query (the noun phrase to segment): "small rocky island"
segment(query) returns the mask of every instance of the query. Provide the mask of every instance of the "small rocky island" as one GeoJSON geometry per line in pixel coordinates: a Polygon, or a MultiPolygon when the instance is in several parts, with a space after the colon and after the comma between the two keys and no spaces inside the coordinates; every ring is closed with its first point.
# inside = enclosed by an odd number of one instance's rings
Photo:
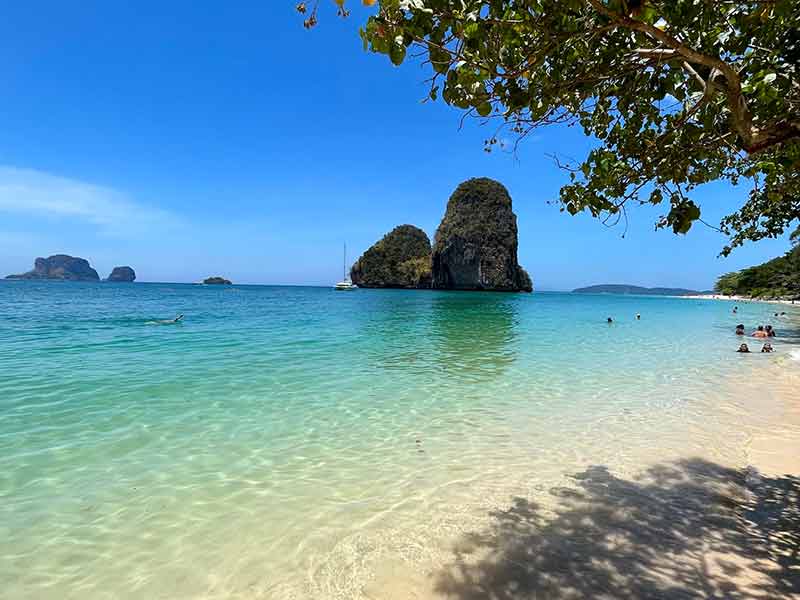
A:
{"type": "Polygon", "coordinates": [[[9,275],[5,279],[42,280],[96,281],[100,280],[97,271],[92,268],[87,260],[63,254],[57,254],[46,258],[36,257],[34,269],[23,274],[9,275]]]}
{"type": "Polygon", "coordinates": [[[369,288],[431,288],[431,244],[427,235],[423,230],[411,225],[400,225],[387,234],[364,253],[353,266],[351,270],[351,280],[360,287],[369,288]]]}
{"type": "Polygon", "coordinates": [[[136,278],[135,271],[129,266],[118,266],[113,268],[106,281],[111,282],[134,282],[136,278]]]}
{"type": "Polygon", "coordinates": [[[445,215],[436,233],[432,257],[432,287],[438,289],[512,291],[532,292],[532,282],[528,274],[518,263],[518,229],[510,195],[504,186],[498,182],[487,178],[476,178],[461,183],[449,199],[445,215]]]}
{"type": "Polygon", "coordinates": [[[207,278],[203,280],[203,284],[210,285],[232,285],[232,282],[229,280],[219,276],[213,276],[207,278]]]}
{"type": "Polygon", "coordinates": [[[444,217],[436,233],[432,250],[425,231],[410,225],[400,225],[366,251],[351,268],[351,278],[359,287],[376,288],[400,288],[532,292],[531,276],[518,264],[518,228],[510,196],[504,185],[487,177],[467,180],[460,184],[449,199],[444,217]]]}

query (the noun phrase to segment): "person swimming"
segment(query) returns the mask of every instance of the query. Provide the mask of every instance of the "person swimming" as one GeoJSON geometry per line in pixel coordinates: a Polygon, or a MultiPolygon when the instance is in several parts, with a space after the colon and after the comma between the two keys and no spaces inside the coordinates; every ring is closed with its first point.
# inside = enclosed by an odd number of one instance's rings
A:
{"type": "Polygon", "coordinates": [[[764,338],[768,337],[768,333],[765,330],[763,325],[759,325],[757,329],[757,330],[752,333],[752,337],[760,338],[764,338]]]}
{"type": "Polygon", "coordinates": [[[762,348],[761,351],[763,353],[771,353],[773,352],[773,348],[771,344],[769,343],[765,343],[762,348]]]}
{"type": "Polygon", "coordinates": [[[738,306],[734,306],[733,310],[732,311],[733,315],[734,314],[738,313],[738,306]]]}
{"type": "Polygon", "coordinates": [[[750,353],[749,347],[746,343],[742,343],[737,351],[737,353],[750,353]]]}
{"type": "Polygon", "coordinates": [[[736,326],[735,333],[737,335],[744,335],[745,333],[745,328],[744,324],[739,324],[736,326]]]}
{"type": "Polygon", "coordinates": [[[776,333],[774,329],[771,325],[767,325],[765,328],[768,337],[775,337],[776,333]]]}
{"type": "Polygon", "coordinates": [[[636,320],[641,320],[641,315],[642,314],[638,313],[636,315],[636,320]]]}
{"type": "Polygon", "coordinates": [[[614,323],[613,322],[613,319],[610,317],[607,318],[607,323],[610,324],[614,323]]]}
{"type": "Polygon", "coordinates": [[[176,324],[182,321],[185,315],[181,314],[178,314],[175,318],[171,319],[162,320],[148,321],[147,324],[159,325],[163,325],[176,324]]]}

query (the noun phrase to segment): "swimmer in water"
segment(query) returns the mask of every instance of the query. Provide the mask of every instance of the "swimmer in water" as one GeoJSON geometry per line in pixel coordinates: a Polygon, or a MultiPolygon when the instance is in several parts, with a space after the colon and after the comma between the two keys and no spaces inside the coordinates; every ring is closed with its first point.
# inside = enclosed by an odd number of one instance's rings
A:
{"type": "Polygon", "coordinates": [[[737,351],[739,353],[750,353],[750,351],[747,344],[746,343],[742,343],[737,351]]]}
{"type": "Polygon", "coordinates": [[[147,324],[160,325],[176,324],[182,321],[184,316],[183,314],[179,314],[173,319],[160,320],[152,321],[148,321],[147,324]]]}
{"type": "Polygon", "coordinates": [[[744,324],[740,324],[736,326],[735,333],[737,335],[744,335],[745,333],[745,328],[744,324]]]}
{"type": "Polygon", "coordinates": [[[771,344],[769,343],[765,343],[762,348],[761,351],[763,353],[771,353],[773,352],[773,348],[771,344]]]}
{"type": "Polygon", "coordinates": [[[640,313],[637,313],[636,316],[636,320],[640,320],[641,318],[641,317],[640,313]]]}
{"type": "Polygon", "coordinates": [[[765,326],[759,325],[756,331],[752,333],[752,337],[760,338],[764,338],[768,337],[768,332],[765,331],[764,327],[765,326]]]}
{"type": "Polygon", "coordinates": [[[607,323],[610,324],[614,323],[613,322],[613,319],[610,317],[607,318],[607,323]]]}

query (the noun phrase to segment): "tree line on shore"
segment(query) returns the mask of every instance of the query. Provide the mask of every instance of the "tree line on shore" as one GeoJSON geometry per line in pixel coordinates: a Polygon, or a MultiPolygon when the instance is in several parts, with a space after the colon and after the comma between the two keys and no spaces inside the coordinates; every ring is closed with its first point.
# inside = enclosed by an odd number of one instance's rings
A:
{"type": "Polygon", "coordinates": [[[715,287],[717,292],[727,295],[737,295],[768,299],[800,299],[800,243],[796,245],[783,256],[773,259],[762,264],[726,274],[719,277],[715,287]]]}

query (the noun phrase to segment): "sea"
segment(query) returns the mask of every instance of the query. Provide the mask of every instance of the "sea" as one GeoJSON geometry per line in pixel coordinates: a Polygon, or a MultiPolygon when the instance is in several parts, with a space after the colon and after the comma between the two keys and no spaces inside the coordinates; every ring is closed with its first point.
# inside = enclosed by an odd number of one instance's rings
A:
{"type": "Polygon", "coordinates": [[[0,281],[0,597],[45,599],[194,598],[383,598],[380,581],[394,580],[395,590],[423,584],[438,566],[452,559],[456,541],[495,512],[523,499],[545,506],[554,501],[551,491],[574,485],[576,474],[599,468],[626,478],[666,461],[695,457],[738,468],[747,467],[751,440],[781,423],[791,386],[778,397],[772,384],[784,372],[800,370],[800,315],[794,306],[667,297],[557,293],[516,294],[364,289],[346,293],[318,287],[0,281]],[[761,342],[733,335],[738,322],[750,329],[767,322],[775,327],[774,354],[760,353],[761,342]],[[751,346],[750,355],[735,352],[743,340],[751,346]],[[160,322],[184,314],[177,324],[160,322]]]}

